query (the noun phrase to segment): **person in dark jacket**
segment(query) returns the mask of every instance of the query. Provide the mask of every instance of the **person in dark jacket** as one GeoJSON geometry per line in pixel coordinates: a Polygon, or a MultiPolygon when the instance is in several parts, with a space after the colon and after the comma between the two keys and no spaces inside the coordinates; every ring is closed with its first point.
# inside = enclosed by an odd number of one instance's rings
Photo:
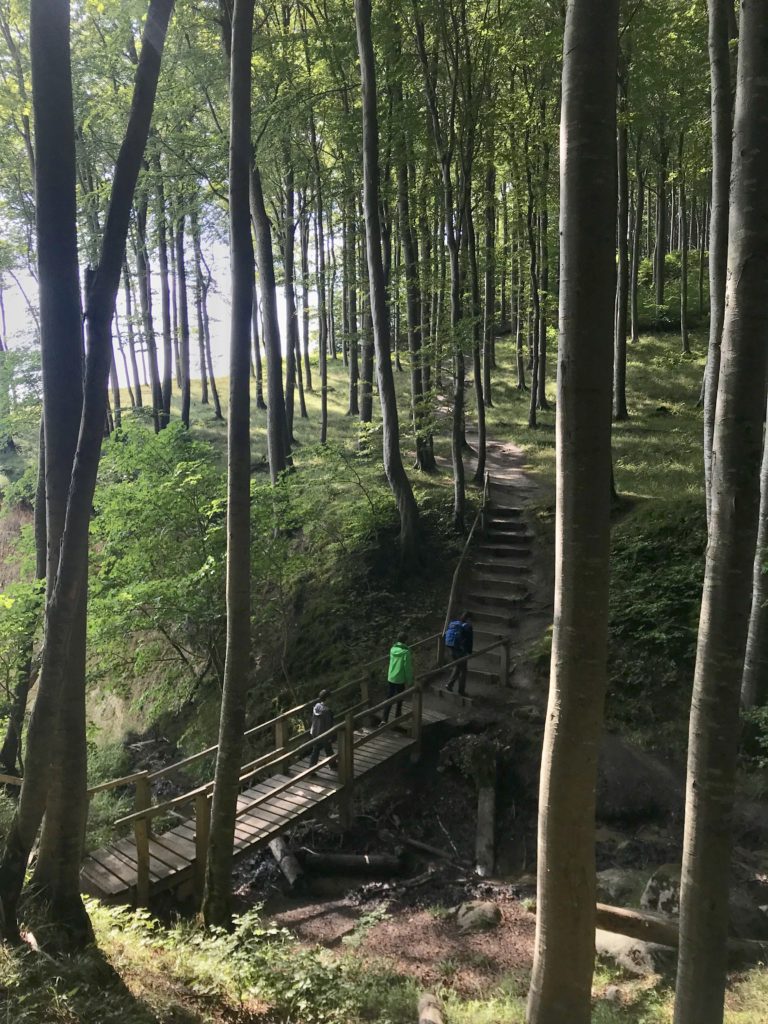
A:
{"type": "MultiPolygon", "coordinates": [[[[413,684],[414,676],[412,653],[405,640],[405,636],[401,633],[399,638],[391,648],[388,672],[389,697],[393,697],[398,694],[402,694],[406,687],[413,684]]],[[[388,722],[393,705],[388,705],[384,711],[383,722],[388,722]]],[[[395,717],[400,717],[402,710],[402,700],[395,704],[396,710],[395,717]]]]}
{"type": "Polygon", "coordinates": [[[457,683],[458,695],[465,695],[467,678],[468,664],[467,656],[473,654],[473,631],[470,612],[464,611],[458,620],[451,621],[444,637],[445,645],[450,652],[455,663],[446,688],[451,693],[457,683]]]}
{"type": "MultiPolygon", "coordinates": [[[[324,689],[318,694],[318,699],[314,706],[310,728],[310,736],[315,737],[320,736],[334,726],[334,716],[329,704],[330,690],[324,689]]],[[[335,752],[330,738],[326,737],[315,744],[310,755],[309,766],[313,767],[318,761],[322,749],[326,757],[332,757],[335,752]]]]}

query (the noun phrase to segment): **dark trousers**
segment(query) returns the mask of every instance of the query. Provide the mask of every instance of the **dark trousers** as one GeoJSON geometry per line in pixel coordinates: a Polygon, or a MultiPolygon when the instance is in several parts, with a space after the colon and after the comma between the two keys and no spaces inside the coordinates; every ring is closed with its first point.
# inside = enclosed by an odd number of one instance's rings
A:
{"type": "Polygon", "coordinates": [[[331,758],[334,754],[334,749],[330,740],[324,740],[316,743],[312,750],[309,761],[309,766],[313,767],[317,764],[321,750],[324,750],[326,756],[331,758]]]}
{"type": "Polygon", "coordinates": [[[451,648],[451,654],[455,663],[447,685],[447,690],[452,691],[456,682],[458,685],[458,691],[459,695],[464,695],[466,688],[468,665],[468,660],[458,661],[458,659],[465,657],[464,652],[455,648],[451,648]]]}
{"type": "MultiPolygon", "coordinates": [[[[384,723],[388,722],[392,707],[396,708],[395,717],[400,717],[402,713],[402,700],[393,705],[389,705],[385,708],[383,718],[384,723]]],[[[389,682],[389,690],[388,697],[391,698],[403,693],[405,687],[405,683],[395,683],[389,682]]]]}

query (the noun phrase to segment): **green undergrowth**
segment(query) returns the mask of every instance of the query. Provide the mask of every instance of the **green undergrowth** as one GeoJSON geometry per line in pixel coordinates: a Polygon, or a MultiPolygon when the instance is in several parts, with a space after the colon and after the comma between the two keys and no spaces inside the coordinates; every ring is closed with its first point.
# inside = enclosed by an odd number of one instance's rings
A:
{"type": "MultiPolygon", "coordinates": [[[[91,901],[89,907],[98,946],[79,955],[57,960],[31,949],[0,947],[0,1017],[16,1024],[235,1024],[405,1024],[415,1018],[420,986],[413,976],[397,973],[344,947],[339,951],[299,945],[288,931],[260,918],[256,909],[238,919],[234,933],[205,932],[188,922],[166,928],[147,913],[110,908],[91,901]]],[[[660,981],[633,979],[599,964],[594,979],[593,1024],[669,1024],[673,992],[660,981]]],[[[527,977],[518,972],[470,995],[453,989],[449,979],[438,989],[450,1024],[523,1024],[527,977]]],[[[768,994],[768,975],[762,969],[733,978],[727,997],[726,1024],[761,1024],[768,994]]]]}

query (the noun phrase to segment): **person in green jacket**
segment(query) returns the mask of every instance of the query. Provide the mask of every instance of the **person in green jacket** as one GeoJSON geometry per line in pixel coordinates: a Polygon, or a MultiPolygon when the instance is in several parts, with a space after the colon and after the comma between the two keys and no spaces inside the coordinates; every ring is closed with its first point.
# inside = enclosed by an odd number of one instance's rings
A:
{"type": "MultiPolygon", "coordinates": [[[[391,648],[388,673],[389,698],[403,693],[405,688],[413,683],[414,677],[412,653],[406,642],[405,635],[401,633],[399,638],[391,648]]],[[[399,717],[402,712],[402,701],[398,701],[395,705],[388,705],[384,712],[383,719],[385,723],[389,720],[390,711],[392,707],[396,707],[395,717],[399,717]]]]}

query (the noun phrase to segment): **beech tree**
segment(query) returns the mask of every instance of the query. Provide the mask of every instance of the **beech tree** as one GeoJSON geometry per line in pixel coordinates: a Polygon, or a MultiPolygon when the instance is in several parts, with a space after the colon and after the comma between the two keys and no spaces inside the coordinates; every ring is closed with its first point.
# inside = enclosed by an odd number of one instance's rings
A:
{"type": "Polygon", "coordinates": [[[685,829],[681,886],[680,941],[674,1024],[721,1024],[723,1017],[733,801],[739,738],[739,705],[751,594],[751,576],[758,522],[760,471],[768,364],[768,306],[763,285],[768,269],[768,194],[764,186],[768,169],[768,52],[765,4],[757,0],[742,0],[728,223],[726,300],[712,450],[718,454],[711,467],[709,531],[690,721],[685,829]]]}
{"type": "Polygon", "coordinates": [[[232,314],[230,336],[230,382],[228,431],[227,572],[227,639],[218,746],[211,813],[211,826],[203,909],[207,925],[229,926],[231,922],[232,867],[236,813],[248,686],[250,646],[250,339],[253,296],[254,264],[250,219],[251,143],[251,66],[254,0],[234,0],[229,34],[227,2],[223,2],[225,43],[230,53],[230,161],[229,184],[230,248],[232,283],[232,314]]]}
{"type": "Polygon", "coordinates": [[[377,111],[375,64],[371,31],[371,0],[355,0],[355,15],[360,63],[363,107],[363,180],[370,304],[376,355],[376,365],[383,424],[383,453],[385,472],[398,506],[400,521],[400,539],[401,557],[405,562],[416,554],[418,536],[418,512],[412,489],[401,459],[398,413],[391,359],[390,323],[383,264],[379,204],[378,122],[377,111]]]}
{"type": "Polygon", "coordinates": [[[616,83],[618,35],[618,0],[570,0],[567,6],[563,56],[560,171],[560,294],[557,413],[555,600],[549,698],[544,736],[539,801],[537,918],[534,960],[528,1004],[528,1024],[588,1024],[591,1018],[591,982],[594,964],[595,896],[595,790],[607,673],[608,580],[610,525],[612,354],[614,329],[616,194],[616,83]]]}

